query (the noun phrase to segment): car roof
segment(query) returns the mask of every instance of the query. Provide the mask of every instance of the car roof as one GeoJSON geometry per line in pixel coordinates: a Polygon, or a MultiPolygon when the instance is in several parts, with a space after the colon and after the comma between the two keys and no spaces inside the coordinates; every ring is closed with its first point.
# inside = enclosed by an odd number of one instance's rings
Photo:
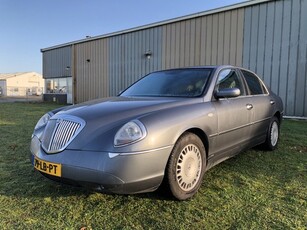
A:
{"type": "Polygon", "coordinates": [[[230,68],[236,68],[243,69],[243,68],[230,65],[203,65],[199,66],[191,66],[185,67],[171,68],[162,70],[154,71],[155,72],[163,71],[172,70],[186,69],[190,69],[205,68],[203,69],[208,68],[213,69],[230,68]]]}

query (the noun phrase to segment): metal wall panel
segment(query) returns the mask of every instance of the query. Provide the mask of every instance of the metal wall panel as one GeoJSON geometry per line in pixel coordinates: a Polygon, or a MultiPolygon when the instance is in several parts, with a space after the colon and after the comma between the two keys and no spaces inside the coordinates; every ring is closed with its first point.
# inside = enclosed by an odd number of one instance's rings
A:
{"type": "Polygon", "coordinates": [[[49,51],[43,52],[43,76],[44,78],[48,78],[63,77],[72,76],[71,69],[71,46],[67,46],[58,49],[54,49],[49,51]]]}
{"type": "Polygon", "coordinates": [[[79,103],[88,100],[100,98],[109,96],[108,67],[107,62],[108,64],[108,41],[105,39],[103,39],[87,42],[74,45],[74,50],[75,64],[74,68],[75,74],[75,97],[75,103],[79,103]]]}
{"type": "Polygon", "coordinates": [[[203,41],[201,49],[202,50],[201,55],[203,57],[205,58],[201,58],[201,64],[206,63],[209,65],[211,65],[212,50],[214,49],[212,46],[212,35],[213,37],[212,28],[213,17],[212,15],[208,15],[208,16],[203,18],[202,25],[202,33],[203,41]],[[205,45],[204,47],[204,43],[205,41],[205,45]]]}
{"type": "Polygon", "coordinates": [[[292,3],[291,8],[288,9],[291,10],[291,20],[290,41],[289,64],[288,88],[287,93],[287,102],[286,100],[287,108],[287,114],[295,115],[295,111],[296,91],[298,90],[297,83],[300,77],[298,71],[297,73],[298,53],[299,44],[300,16],[300,1],[298,0],[293,0],[292,3]]]}
{"type": "MultiPolygon", "coordinates": [[[[279,92],[278,92],[282,99],[285,105],[287,106],[286,101],[287,103],[287,96],[288,96],[287,92],[288,86],[289,66],[289,62],[290,42],[291,20],[291,10],[285,10],[283,14],[282,28],[282,35],[283,41],[281,45],[280,67],[279,86],[279,92]]],[[[286,1],[283,6],[286,9],[291,9],[291,1],[286,1]]],[[[267,78],[269,79],[272,75],[268,75],[267,78]]]]}
{"type": "Polygon", "coordinates": [[[307,116],[307,16],[306,12],[307,8],[307,0],[303,0],[302,2],[301,0],[300,13],[300,34],[299,39],[298,68],[297,66],[299,77],[297,82],[298,90],[296,94],[296,113],[294,113],[298,116],[307,116]],[[299,109],[303,106],[302,110],[299,109]]]}
{"type": "Polygon", "coordinates": [[[141,77],[150,72],[161,69],[162,44],[161,41],[161,27],[155,27],[143,30],[112,37],[109,38],[109,53],[108,64],[109,92],[110,96],[116,95],[141,77]],[[152,54],[150,60],[145,56],[145,52],[150,50],[152,54]]]}
{"type": "Polygon", "coordinates": [[[286,115],[307,116],[307,92],[306,78],[307,34],[307,17],[305,13],[307,9],[307,0],[279,0],[271,1],[257,5],[245,7],[244,31],[243,60],[243,66],[252,70],[262,77],[272,90],[281,96],[284,102],[286,115]]]}
{"type": "Polygon", "coordinates": [[[230,8],[225,11],[217,11],[207,14],[200,14],[193,17],[186,17],[179,20],[172,20],[167,23],[159,23],[155,25],[113,34],[95,39],[86,40],[57,47],[47,50],[43,50],[43,74],[45,78],[73,76],[76,81],[74,91],[76,102],[80,102],[92,99],[116,95],[130,84],[151,71],[170,68],[190,66],[228,64],[246,67],[256,72],[284,101],[286,115],[307,116],[307,26],[307,0],[274,0],[270,1],[261,1],[257,4],[248,4],[239,8],[230,8]],[[144,54],[149,49],[152,53],[151,59],[147,59],[144,54]]]}
{"type": "Polygon", "coordinates": [[[231,64],[240,66],[242,62],[243,39],[244,11],[243,9],[237,9],[224,12],[172,23],[163,26],[162,45],[162,69],[179,67],[203,65],[231,64]]]}

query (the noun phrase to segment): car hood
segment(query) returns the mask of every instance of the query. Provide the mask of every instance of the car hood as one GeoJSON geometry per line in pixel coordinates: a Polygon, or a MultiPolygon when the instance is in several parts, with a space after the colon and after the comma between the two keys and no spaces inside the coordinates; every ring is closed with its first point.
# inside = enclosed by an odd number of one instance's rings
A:
{"type": "Polygon", "coordinates": [[[68,147],[68,149],[99,150],[104,150],[113,151],[113,141],[115,133],[126,123],[134,119],[138,119],[142,120],[142,117],[148,116],[150,114],[162,112],[164,110],[202,102],[203,98],[139,98],[117,97],[102,99],[88,102],[77,105],[67,107],[54,115],[51,119],[57,119],[64,115],[71,115],[83,119],[86,124],[82,131],[78,135],[71,143],[68,147]]]}
{"type": "Polygon", "coordinates": [[[195,103],[195,100],[191,99],[181,98],[157,98],[121,97],[111,97],[111,98],[95,100],[76,105],[70,106],[65,108],[55,115],[56,117],[62,114],[67,114],[79,117],[88,122],[95,120],[95,121],[99,120],[100,124],[105,123],[113,122],[117,120],[121,120],[124,118],[128,119],[132,117],[136,117],[148,113],[164,109],[188,104],[195,103]]]}

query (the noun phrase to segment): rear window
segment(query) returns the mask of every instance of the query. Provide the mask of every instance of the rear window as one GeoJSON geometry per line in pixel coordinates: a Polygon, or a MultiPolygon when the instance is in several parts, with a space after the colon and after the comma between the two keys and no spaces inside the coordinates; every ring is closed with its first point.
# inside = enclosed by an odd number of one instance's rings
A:
{"type": "Polygon", "coordinates": [[[259,79],[257,76],[250,72],[243,70],[241,70],[249,88],[251,96],[252,95],[268,94],[263,84],[259,79]]]}

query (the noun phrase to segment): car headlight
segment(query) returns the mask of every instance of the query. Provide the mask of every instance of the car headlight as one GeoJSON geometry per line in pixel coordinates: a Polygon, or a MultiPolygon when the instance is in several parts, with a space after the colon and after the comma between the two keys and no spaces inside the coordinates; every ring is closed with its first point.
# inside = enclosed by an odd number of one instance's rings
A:
{"type": "Polygon", "coordinates": [[[119,129],[115,136],[114,141],[114,146],[116,147],[120,147],[126,145],[131,144],[144,138],[146,138],[145,137],[147,133],[145,127],[140,121],[136,120],[135,120],[127,123],[119,129]]]}
{"type": "Polygon", "coordinates": [[[53,114],[51,113],[47,113],[41,117],[37,123],[34,129],[36,130],[42,127],[47,124],[47,123],[53,114]]]}

